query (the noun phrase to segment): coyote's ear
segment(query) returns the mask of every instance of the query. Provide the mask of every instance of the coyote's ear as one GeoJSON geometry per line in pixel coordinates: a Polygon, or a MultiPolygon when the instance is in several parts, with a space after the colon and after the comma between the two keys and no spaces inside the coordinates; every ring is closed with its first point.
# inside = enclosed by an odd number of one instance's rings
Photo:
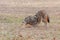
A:
{"type": "Polygon", "coordinates": [[[49,17],[48,19],[48,23],[50,23],[49,17]]]}
{"type": "Polygon", "coordinates": [[[50,20],[48,16],[47,15],[47,20],[49,24],[50,22],[50,20]]]}

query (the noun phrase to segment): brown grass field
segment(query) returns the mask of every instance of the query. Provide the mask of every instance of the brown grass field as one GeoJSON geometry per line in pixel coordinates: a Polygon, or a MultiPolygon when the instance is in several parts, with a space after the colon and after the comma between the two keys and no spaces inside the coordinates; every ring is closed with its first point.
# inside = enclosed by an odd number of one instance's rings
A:
{"type": "MultiPolygon", "coordinates": [[[[60,40],[60,6],[59,5],[60,3],[59,3],[60,1],[57,2],[55,0],[53,4],[53,1],[48,2],[49,3],[43,4],[44,3],[44,1],[41,1],[41,8],[39,4],[39,1],[37,1],[38,3],[37,4],[34,4],[34,3],[36,3],[36,0],[35,1],[35,2],[30,4],[29,3],[25,5],[23,4],[23,5],[19,6],[19,1],[17,1],[17,4],[15,5],[15,3],[13,4],[13,1],[10,1],[11,2],[11,4],[9,3],[9,1],[4,1],[7,2],[8,4],[5,3],[5,4],[0,3],[0,40],[60,40]],[[46,27],[43,24],[42,22],[39,25],[38,27],[22,28],[21,24],[22,21],[26,17],[30,15],[34,15],[37,11],[42,9],[45,10],[48,14],[50,16],[50,23],[48,25],[47,30],[46,27]],[[50,3],[51,2],[51,4],[50,3]],[[54,3],[56,3],[54,4],[54,3]],[[57,4],[55,5],[55,4],[57,4]],[[11,5],[12,4],[12,5],[11,5]],[[34,5],[33,5],[34,4],[34,5]]],[[[4,2],[3,0],[2,2],[4,2]]],[[[1,1],[1,0],[0,0],[1,1]]],[[[46,2],[47,2],[47,1],[46,2]]],[[[22,2],[21,2],[22,3],[22,2]]]]}

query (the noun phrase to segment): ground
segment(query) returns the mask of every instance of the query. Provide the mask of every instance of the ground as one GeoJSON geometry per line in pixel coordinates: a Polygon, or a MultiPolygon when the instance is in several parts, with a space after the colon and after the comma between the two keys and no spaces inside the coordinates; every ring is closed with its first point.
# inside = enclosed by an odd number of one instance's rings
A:
{"type": "Polygon", "coordinates": [[[60,8],[58,7],[16,7],[12,8],[14,7],[10,7],[8,8],[7,6],[7,9],[0,7],[0,40],[55,40],[53,39],[58,40],[60,40],[60,8]],[[46,26],[43,25],[43,23],[40,23],[39,26],[27,28],[22,28],[21,23],[22,21],[26,16],[33,15],[39,10],[43,9],[46,10],[46,11],[48,14],[50,18],[50,23],[48,25],[46,30],[46,26]]]}

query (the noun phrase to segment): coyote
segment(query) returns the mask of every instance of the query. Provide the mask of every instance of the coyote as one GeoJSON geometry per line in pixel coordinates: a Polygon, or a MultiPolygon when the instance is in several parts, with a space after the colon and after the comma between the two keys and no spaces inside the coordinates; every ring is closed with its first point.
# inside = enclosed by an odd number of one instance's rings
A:
{"type": "Polygon", "coordinates": [[[47,25],[47,23],[49,23],[50,22],[49,17],[44,10],[41,10],[37,12],[34,16],[30,16],[26,17],[23,21],[24,24],[25,22],[25,25],[29,24],[30,25],[34,25],[39,24],[42,20],[43,23],[47,25]]]}

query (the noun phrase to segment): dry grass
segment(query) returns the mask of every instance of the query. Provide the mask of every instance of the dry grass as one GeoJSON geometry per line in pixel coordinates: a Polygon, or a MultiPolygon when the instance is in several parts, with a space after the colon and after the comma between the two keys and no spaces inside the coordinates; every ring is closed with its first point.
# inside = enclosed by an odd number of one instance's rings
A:
{"type": "MultiPolygon", "coordinates": [[[[38,27],[31,27],[31,28],[21,28],[20,23],[22,22],[23,19],[24,19],[24,17],[29,16],[31,14],[31,15],[34,15],[34,13],[36,13],[38,10],[40,10],[40,8],[36,8],[35,7],[33,8],[33,7],[32,8],[21,8],[22,9],[16,12],[14,11],[12,12],[9,11],[9,12],[6,12],[7,13],[3,12],[2,10],[0,14],[0,40],[60,40],[60,12],[59,11],[60,11],[60,9],[59,8],[41,8],[41,9],[46,9],[47,13],[49,14],[50,17],[50,22],[46,30],[46,27],[44,25],[42,25],[43,23],[39,25],[38,27]],[[12,13],[14,13],[12,14],[12,13]],[[18,12],[18,13],[17,13],[18,12]],[[5,13],[5,14],[4,14],[5,13]]],[[[18,8],[15,9],[16,11],[18,8]]],[[[14,10],[14,9],[13,9],[14,10]]]]}

